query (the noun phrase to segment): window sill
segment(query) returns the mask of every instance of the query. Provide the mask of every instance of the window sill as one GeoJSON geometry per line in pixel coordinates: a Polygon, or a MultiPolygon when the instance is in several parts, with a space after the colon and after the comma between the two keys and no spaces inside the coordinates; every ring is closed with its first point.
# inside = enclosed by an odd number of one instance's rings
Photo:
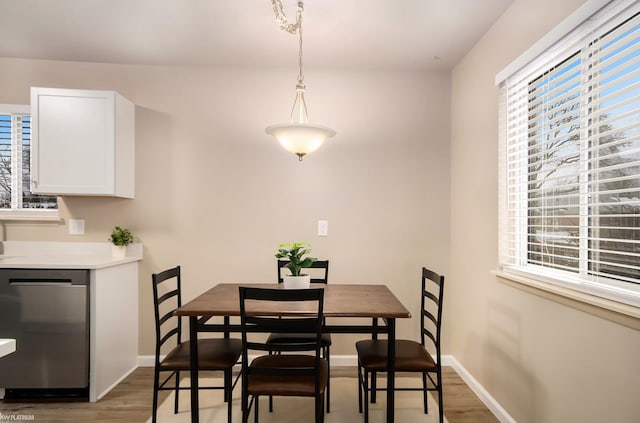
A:
{"type": "Polygon", "coordinates": [[[62,221],[58,210],[4,210],[0,211],[0,221],[4,222],[9,221],[26,221],[35,222],[39,221],[46,222],[58,222],[62,221]]]}
{"type": "Polygon", "coordinates": [[[522,275],[499,270],[495,270],[490,273],[496,276],[499,281],[513,287],[576,309],[595,315],[631,328],[636,330],[640,330],[640,308],[626,304],[560,286],[522,275]]]}

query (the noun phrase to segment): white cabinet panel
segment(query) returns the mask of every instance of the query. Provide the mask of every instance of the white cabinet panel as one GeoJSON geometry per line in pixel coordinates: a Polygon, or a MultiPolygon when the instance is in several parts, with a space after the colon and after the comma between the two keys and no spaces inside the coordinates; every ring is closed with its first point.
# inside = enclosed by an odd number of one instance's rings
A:
{"type": "Polygon", "coordinates": [[[32,134],[31,190],[36,193],[66,195],[97,195],[133,198],[135,182],[134,164],[135,160],[135,105],[114,91],[79,90],[33,87],[31,92],[32,134]]]}
{"type": "Polygon", "coordinates": [[[90,340],[90,378],[89,395],[91,403],[97,401],[105,395],[133,371],[137,368],[138,348],[138,262],[125,264],[91,271],[90,300],[91,311],[90,340]]]}

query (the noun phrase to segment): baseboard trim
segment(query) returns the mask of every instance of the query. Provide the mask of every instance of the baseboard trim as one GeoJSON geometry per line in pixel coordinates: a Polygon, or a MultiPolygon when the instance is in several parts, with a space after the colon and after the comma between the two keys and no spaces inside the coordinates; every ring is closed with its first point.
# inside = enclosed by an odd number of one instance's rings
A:
{"type": "Polygon", "coordinates": [[[138,356],[137,362],[139,367],[154,367],[155,365],[155,355],[146,355],[144,356],[138,356]]]}
{"type": "MultiPolygon", "coordinates": [[[[118,385],[132,373],[136,370],[138,366],[134,366],[118,379],[115,381],[101,392],[96,394],[95,398],[90,398],[90,402],[96,402],[100,400],[101,399],[113,389],[118,385]]],[[[152,366],[154,365],[153,363],[152,366]]]]}
{"type": "Polygon", "coordinates": [[[456,360],[454,356],[447,356],[447,362],[450,364],[445,364],[444,355],[443,358],[443,365],[450,365],[470,388],[496,417],[501,423],[517,423],[517,421],[512,417],[507,412],[485,388],[479,383],[463,365],[456,360]]]}
{"type": "MultiPolygon", "coordinates": [[[[453,355],[442,355],[442,365],[452,367],[469,387],[495,416],[502,423],[517,423],[495,399],[472,375],[453,355]]],[[[332,355],[331,360],[332,366],[339,367],[357,366],[357,355],[332,355]]],[[[155,356],[138,356],[138,365],[141,367],[153,367],[155,364],[155,356]]]]}

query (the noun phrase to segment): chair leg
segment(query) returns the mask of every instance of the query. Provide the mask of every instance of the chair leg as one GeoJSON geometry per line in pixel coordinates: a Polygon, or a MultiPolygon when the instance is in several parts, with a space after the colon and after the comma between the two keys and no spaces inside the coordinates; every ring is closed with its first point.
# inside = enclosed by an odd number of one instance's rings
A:
{"type": "MultiPolygon", "coordinates": [[[[364,423],[368,423],[369,419],[369,392],[370,387],[368,381],[369,373],[365,368],[364,373],[363,385],[364,393],[364,423]]],[[[373,378],[373,373],[372,376],[373,378]]]]}
{"type": "Polygon", "coordinates": [[[227,403],[228,407],[228,423],[232,423],[232,376],[231,369],[229,369],[224,371],[224,399],[227,403]]]}
{"type": "Polygon", "coordinates": [[[157,365],[154,371],[153,401],[152,405],[153,409],[152,416],[152,423],[156,423],[157,421],[157,417],[158,395],[159,375],[159,371],[157,367],[157,365]]]}
{"type": "Polygon", "coordinates": [[[358,372],[357,376],[358,382],[358,401],[359,413],[363,413],[363,405],[362,394],[363,396],[362,387],[363,382],[362,375],[362,368],[358,362],[358,372]]]}
{"type": "Polygon", "coordinates": [[[316,395],[315,398],[315,423],[322,423],[322,417],[324,409],[323,396],[321,395],[316,395]]]}
{"type": "MultiPolygon", "coordinates": [[[[270,395],[269,398],[269,412],[273,412],[273,396],[270,395]]],[[[274,353],[273,351],[269,351],[268,355],[273,355],[274,353]]]]}
{"type": "Polygon", "coordinates": [[[437,389],[438,394],[439,414],[439,423],[443,423],[444,419],[444,412],[443,397],[443,393],[442,376],[441,369],[438,365],[437,372],[437,384],[438,382],[437,389]]]}
{"type": "Polygon", "coordinates": [[[179,402],[179,393],[180,373],[179,371],[175,371],[175,399],[174,410],[174,414],[178,414],[179,402]]]}
{"type": "Polygon", "coordinates": [[[376,403],[376,393],[377,387],[376,389],[377,383],[377,372],[372,370],[371,375],[371,403],[376,403]]]}
{"type": "Polygon", "coordinates": [[[254,398],[254,421],[255,423],[259,423],[259,397],[257,394],[254,398]]]}
{"type": "Polygon", "coordinates": [[[325,347],[325,358],[327,361],[327,375],[326,396],[326,412],[329,413],[330,411],[330,381],[331,377],[330,360],[330,349],[327,345],[327,347],[325,347]]]}
{"type": "Polygon", "coordinates": [[[228,370],[224,370],[223,373],[223,400],[225,403],[229,400],[227,392],[228,380],[228,370]]]}
{"type": "Polygon", "coordinates": [[[422,373],[423,393],[424,413],[428,415],[428,399],[427,394],[428,396],[427,385],[427,376],[426,372],[422,373]]]}
{"type": "Polygon", "coordinates": [[[244,423],[248,423],[249,411],[249,403],[247,387],[247,382],[245,377],[243,373],[242,379],[241,396],[241,400],[242,422],[244,423]]]}

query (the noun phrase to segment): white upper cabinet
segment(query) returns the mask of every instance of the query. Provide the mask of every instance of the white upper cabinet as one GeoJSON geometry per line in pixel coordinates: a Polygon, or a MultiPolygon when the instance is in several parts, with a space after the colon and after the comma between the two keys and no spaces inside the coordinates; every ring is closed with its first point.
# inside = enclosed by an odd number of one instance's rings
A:
{"type": "Polygon", "coordinates": [[[134,198],[135,176],[135,104],[113,91],[81,90],[31,87],[32,138],[31,143],[31,192],[44,194],[112,196],[134,198]]]}

